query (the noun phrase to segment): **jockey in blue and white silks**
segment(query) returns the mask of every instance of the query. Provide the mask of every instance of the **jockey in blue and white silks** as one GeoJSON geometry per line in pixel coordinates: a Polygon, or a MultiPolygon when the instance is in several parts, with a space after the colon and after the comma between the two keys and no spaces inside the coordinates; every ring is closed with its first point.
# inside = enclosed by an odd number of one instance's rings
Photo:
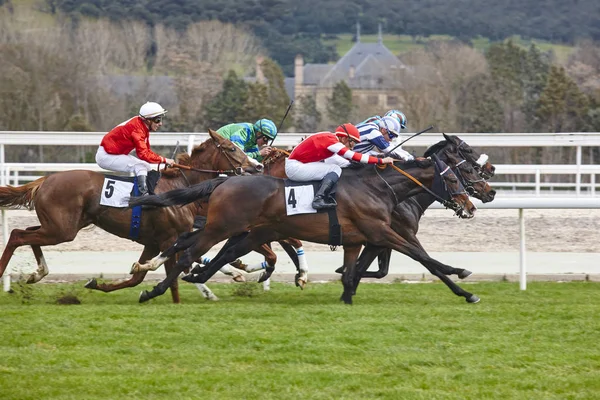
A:
{"type": "Polygon", "coordinates": [[[385,117],[357,125],[362,141],[355,146],[354,151],[366,154],[377,154],[382,153],[389,156],[407,161],[414,158],[411,154],[399,147],[392,151],[394,146],[390,146],[390,141],[398,136],[402,126],[396,118],[389,116],[385,117]]]}

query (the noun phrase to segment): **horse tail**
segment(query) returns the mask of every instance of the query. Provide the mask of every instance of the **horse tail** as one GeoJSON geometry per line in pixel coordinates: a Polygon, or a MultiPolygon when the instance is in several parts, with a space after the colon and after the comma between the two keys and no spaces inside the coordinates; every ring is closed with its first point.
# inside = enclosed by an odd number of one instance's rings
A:
{"type": "Polygon", "coordinates": [[[133,197],[129,199],[129,207],[140,206],[145,206],[166,207],[176,205],[182,205],[191,203],[198,200],[208,198],[217,187],[228,179],[228,177],[220,177],[204,181],[186,188],[172,190],[158,195],[153,195],[138,197],[133,197]]]}
{"type": "Polygon", "coordinates": [[[24,185],[16,187],[12,186],[0,186],[0,207],[6,207],[10,209],[19,209],[25,207],[30,210],[34,210],[34,202],[35,196],[41,184],[45,181],[47,177],[43,177],[24,185]]]}

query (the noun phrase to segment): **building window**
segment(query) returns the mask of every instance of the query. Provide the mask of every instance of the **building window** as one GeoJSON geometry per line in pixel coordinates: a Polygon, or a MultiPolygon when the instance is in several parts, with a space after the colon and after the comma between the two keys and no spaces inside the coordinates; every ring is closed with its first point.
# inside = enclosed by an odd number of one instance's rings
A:
{"type": "Polygon", "coordinates": [[[399,102],[398,96],[387,95],[387,106],[396,106],[400,103],[399,102]]]}
{"type": "Polygon", "coordinates": [[[369,95],[367,98],[367,103],[371,105],[378,105],[379,103],[379,96],[375,95],[369,95]]]}

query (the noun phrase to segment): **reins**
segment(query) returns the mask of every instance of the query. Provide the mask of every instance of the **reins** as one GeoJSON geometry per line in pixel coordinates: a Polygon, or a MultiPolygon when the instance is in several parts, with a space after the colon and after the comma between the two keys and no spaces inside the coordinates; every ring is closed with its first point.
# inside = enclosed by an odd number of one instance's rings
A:
{"type": "MultiPolygon", "coordinates": [[[[418,185],[431,195],[438,201],[447,208],[454,209],[452,202],[444,199],[440,196],[425,186],[417,179],[405,171],[399,168],[393,164],[384,164],[376,166],[379,169],[385,169],[389,165],[395,170],[408,178],[418,185]]],[[[451,168],[447,166],[445,170],[440,173],[440,175],[443,175],[451,168]]],[[[398,203],[396,194],[395,193],[388,184],[394,195],[396,199],[396,203],[398,203]]],[[[399,161],[398,159],[394,161],[399,161]]]]}

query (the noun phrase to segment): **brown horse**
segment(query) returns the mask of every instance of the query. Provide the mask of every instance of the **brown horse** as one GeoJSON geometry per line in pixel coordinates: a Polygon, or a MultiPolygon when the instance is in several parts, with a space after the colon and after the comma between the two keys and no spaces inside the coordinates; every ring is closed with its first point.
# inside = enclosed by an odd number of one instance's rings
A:
{"type": "MultiPolygon", "coordinates": [[[[463,279],[469,276],[471,272],[467,270],[446,265],[430,257],[424,249],[416,236],[418,231],[419,222],[424,212],[435,200],[432,196],[426,193],[421,193],[397,205],[393,211],[391,225],[393,230],[403,238],[404,242],[401,248],[400,252],[419,262],[449,287],[456,295],[464,297],[469,303],[475,303],[479,301],[479,297],[464,290],[446,276],[454,274],[463,279]]],[[[458,155],[449,155],[448,163],[454,170],[469,194],[485,203],[494,200],[495,192],[483,178],[494,176],[495,167],[487,161],[487,157],[476,152],[467,144],[456,136],[444,135],[447,141],[453,143],[458,150],[458,155]],[[475,169],[479,176],[474,181],[465,177],[473,175],[471,171],[464,174],[465,169],[475,169]]],[[[368,243],[357,260],[357,270],[361,277],[382,278],[388,274],[391,254],[391,249],[383,249],[368,243]],[[379,260],[379,270],[373,272],[367,271],[368,267],[377,256],[379,260]]],[[[433,146],[425,155],[437,151],[433,146]]],[[[335,272],[342,273],[344,267],[340,267],[335,272]]]]}
{"type": "MultiPolygon", "coordinates": [[[[391,227],[406,241],[400,252],[420,262],[433,274],[438,277],[456,294],[464,297],[469,302],[479,302],[479,297],[465,291],[444,275],[456,274],[459,278],[464,279],[472,273],[464,269],[458,269],[441,263],[429,257],[416,237],[419,221],[424,212],[436,199],[428,193],[421,193],[402,202],[393,210],[391,227]]],[[[496,193],[482,176],[493,176],[495,167],[487,161],[487,158],[474,151],[470,146],[456,136],[444,135],[445,139],[456,147],[458,154],[448,154],[446,159],[447,163],[453,170],[469,194],[485,202],[492,201],[496,193]],[[464,176],[475,177],[474,181],[464,178],[464,176]],[[474,173],[474,168],[480,176],[474,173]]],[[[357,261],[357,269],[361,277],[382,278],[388,274],[391,254],[391,249],[384,249],[368,244],[362,252],[357,261]],[[379,257],[379,270],[374,272],[367,271],[368,267],[376,257],[379,257]]],[[[284,172],[285,158],[290,154],[282,150],[275,150],[264,164],[264,171],[271,171],[271,174],[284,172]]],[[[434,153],[441,147],[445,146],[445,142],[441,142],[431,148],[424,154],[425,158],[434,153]]],[[[335,272],[342,273],[344,267],[340,267],[335,272]]]]}
{"type": "MultiPolygon", "coordinates": [[[[99,205],[105,174],[82,170],[74,170],[53,174],[19,187],[0,187],[0,207],[35,209],[41,225],[20,229],[14,229],[0,259],[0,276],[2,276],[16,248],[26,245],[30,245],[36,258],[38,269],[27,278],[27,283],[36,283],[49,273],[48,268],[40,246],[54,245],[74,240],[78,232],[92,223],[108,232],[123,238],[129,238],[132,210],[127,208],[116,208],[99,205]]],[[[211,138],[194,148],[191,155],[179,155],[178,162],[192,168],[186,171],[175,169],[164,171],[155,189],[156,194],[195,184],[210,178],[215,178],[220,173],[257,173],[256,169],[249,161],[246,154],[230,141],[209,130],[211,138]]],[[[169,247],[181,233],[190,231],[199,206],[196,202],[182,207],[142,210],[139,238],[135,241],[145,246],[138,261],[145,262],[169,247]]],[[[130,279],[118,282],[97,283],[94,278],[85,287],[106,292],[139,285],[143,280],[147,272],[136,272],[130,279]]],[[[177,281],[171,286],[173,301],[180,302],[177,281]]],[[[174,261],[164,265],[167,272],[172,269],[174,261]]]]}
{"type": "MultiPolygon", "coordinates": [[[[210,264],[206,273],[185,280],[196,282],[204,282],[235,254],[244,255],[260,244],[288,237],[294,237],[320,243],[328,243],[329,233],[326,213],[287,216],[283,199],[285,191],[283,180],[262,176],[255,176],[241,179],[235,177],[211,180],[187,189],[176,190],[165,194],[132,199],[129,206],[144,205],[163,207],[176,204],[184,204],[211,196],[208,207],[208,222],[204,231],[197,231],[180,238],[171,248],[141,267],[147,269],[152,269],[160,265],[180,250],[185,250],[173,271],[150,292],[142,292],[140,303],[164,293],[173,280],[196,259],[223,239],[230,238],[230,247],[224,247],[210,264]],[[245,202],[235,202],[235,198],[244,198],[245,202]]],[[[452,206],[455,210],[472,214],[475,209],[457,178],[435,155],[433,161],[429,160],[402,164],[403,171],[396,166],[384,168],[370,167],[346,171],[342,176],[338,184],[336,197],[338,218],[343,231],[344,261],[345,271],[342,279],[344,286],[343,301],[351,303],[354,289],[356,260],[361,247],[365,243],[397,249],[402,239],[390,227],[391,213],[396,204],[425,190],[431,191],[448,206],[452,206]],[[442,196],[453,199],[449,204],[442,196]]]]}

